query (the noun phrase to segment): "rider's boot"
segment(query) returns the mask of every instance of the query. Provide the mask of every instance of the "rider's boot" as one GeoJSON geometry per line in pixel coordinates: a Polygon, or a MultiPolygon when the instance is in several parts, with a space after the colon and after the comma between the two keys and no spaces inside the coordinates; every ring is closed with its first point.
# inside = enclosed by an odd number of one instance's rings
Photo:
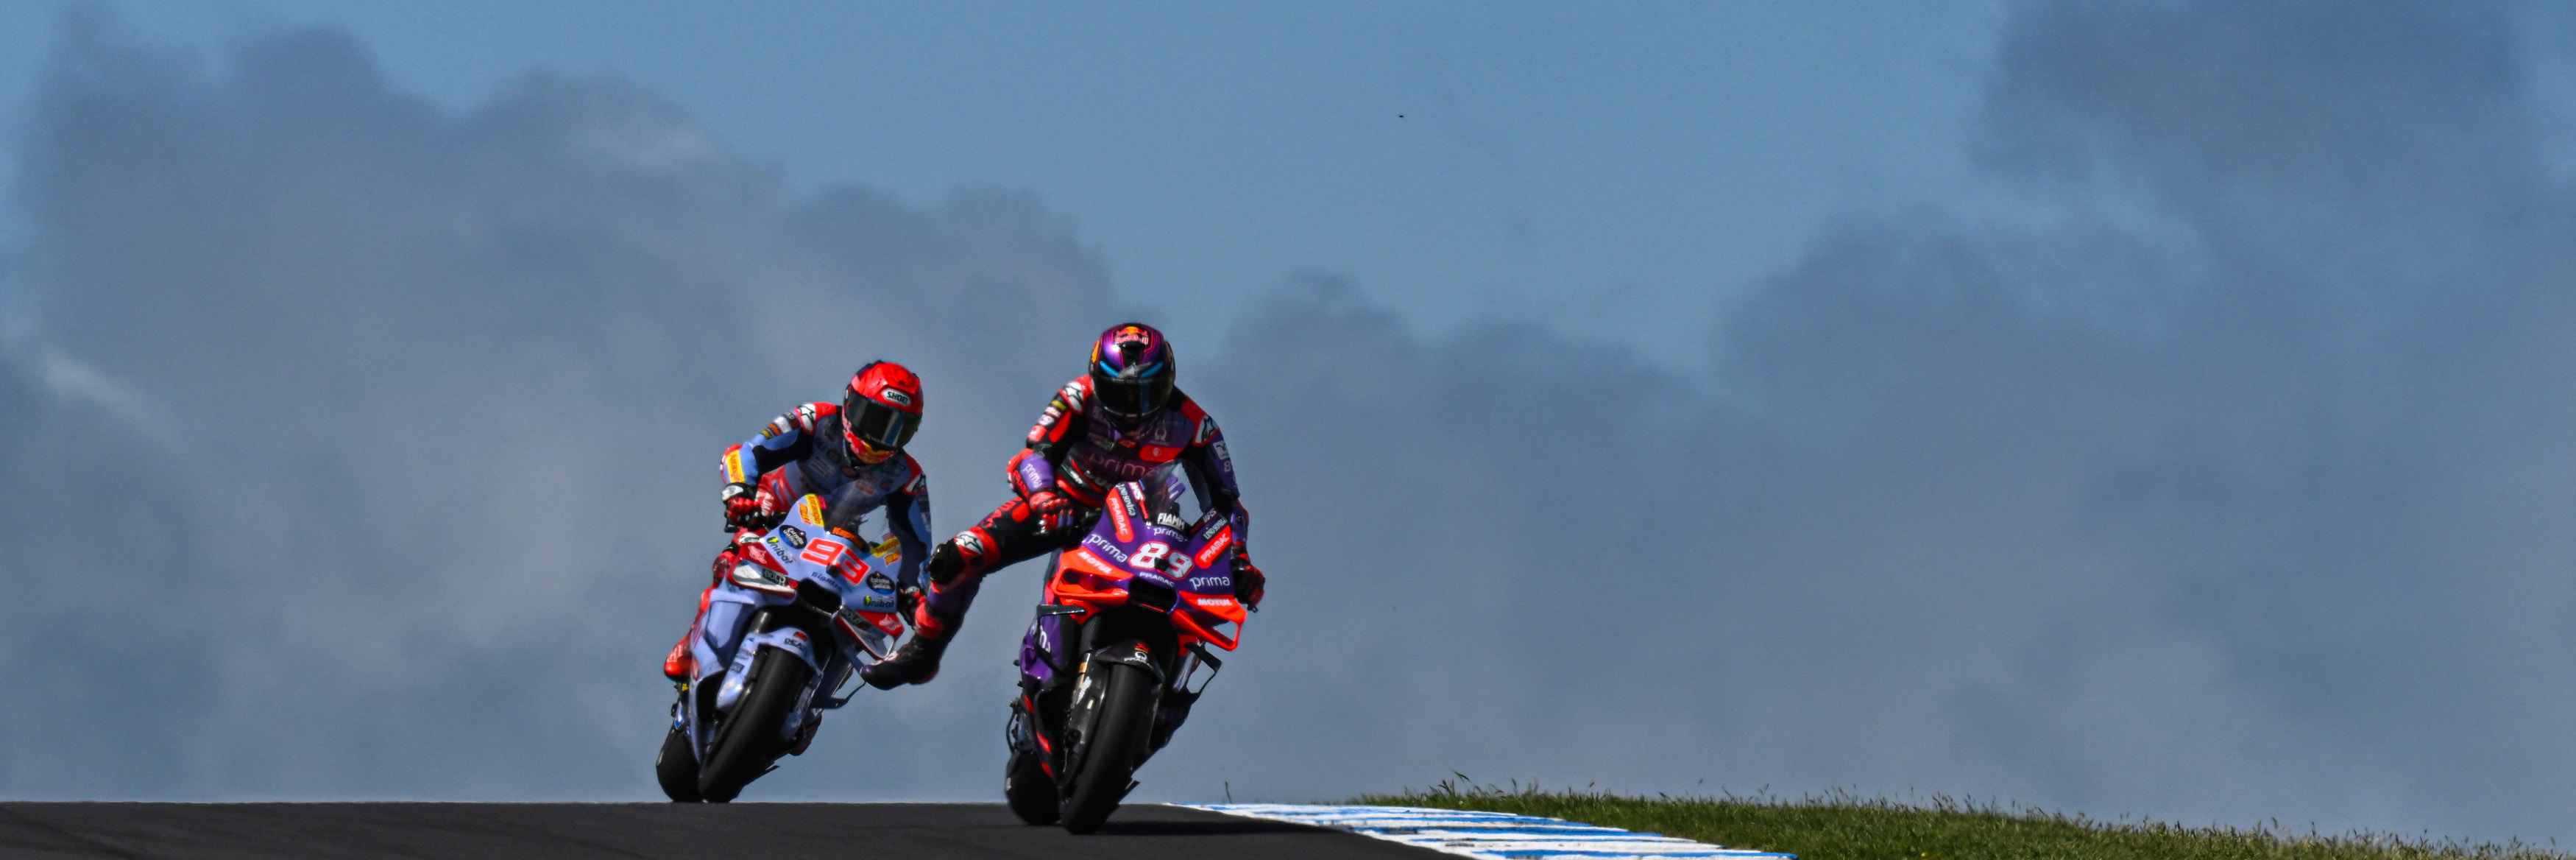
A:
{"type": "Polygon", "coordinates": [[[886,660],[863,668],[860,673],[865,682],[879,689],[891,689],[899,685],[927,683],[938,674],[940,661],[960,619],[941,617],[925,605],[916,610],[914,636],[898,649],[895,655],[886,660]]]}
{"type": "Polygon", "coordinates": [[[891,689],[900,685],[925,683],[935,677],[944,651],[962,620],[963,606],[943,606],[971,593],[954,587],[962,570],[962,559],[952,542],[942,542],[933,551],[924,566],[924,574],[931,582],[931,593],[916,606],[913,615],[914,635],[887,660],[864,667],[860,675],[866,683],[879,689],[891,689]]]}

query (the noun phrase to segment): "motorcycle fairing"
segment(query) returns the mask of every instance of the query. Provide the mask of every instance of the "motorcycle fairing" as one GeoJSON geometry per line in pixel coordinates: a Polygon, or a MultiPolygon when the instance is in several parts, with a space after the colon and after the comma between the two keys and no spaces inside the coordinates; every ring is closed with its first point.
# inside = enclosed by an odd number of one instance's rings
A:
{"type": "Polygon", "coordinates": [[[719,711],[729,711],[745,690],[749,679],[749,671],[760,649],[767,648],[786,651],[800,658],[819,674],[824,668],[815,653],[814,644],[805,632],[791,627],[745,635],[717,693],[715,704],[719,711]]]}
{"type": "Polygon", "coordinates": [[[840,597],[842,606],[833,616],[834,624],[870,663],[891,654],[891,639],[906,629],[899,615],[895,574],[900,564],[899,542],[891,536],[872,546],[845,531],[827,528],[823,523],[824,509],[819,496],[809,494],[801,498],[775,528],[739,533],[735,542],[756,549],[743,554],[752,561],[796,579],[829,585],[840,597]]]}
{"type": "Polygon", "coordinates": [[[1023,640],[1020,659],[1023,687],[1035,691],[1074,669],[1073,632],[1100,610],[1136,602],[1171,616],[1185,649],[1204,653],[1198,642],[1233,651],[1248,611],[1233,597],[1231,573],[1220,565],[1233,541],[1232,524],[1224,517],[1211,515],[1192,525],[1172,514],[1170,497],[1149,493],[1141,482],[1114,487],[1094,528],[1075,546],[1059,552],[1044,585],[1045,601],[1023,640]]]}

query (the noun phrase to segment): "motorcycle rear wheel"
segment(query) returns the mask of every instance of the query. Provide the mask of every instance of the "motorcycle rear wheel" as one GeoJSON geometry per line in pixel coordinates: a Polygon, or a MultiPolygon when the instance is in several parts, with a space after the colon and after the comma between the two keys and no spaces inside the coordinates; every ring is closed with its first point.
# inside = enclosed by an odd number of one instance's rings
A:
{"type": "Polygon", "coordinates": [[[1094,663],[1095,671],[1105,669],[1103,699],[1096,719],[1080,753],[1068,765],[1073,778],[1059,811],[1064,828],[1075,835],[1097,832],[1129,789],[1132,773],[1141,760],[1154,715],[1157,680],[1145,670],[1128,664],[1094,663]]]}
{"type": "Polygon", "coordinates": [[[735,798],[746,785],[761,775],[785,750],[785,741],[780,735],[789,714],[813,672],[801,659],[786,651],[766,649],[756,657],[751,670],[754,677],[732,711],[717,727],[697,785],[706,802],[725,803],[735,798]]]}
{"type": "Polygon", "coordinates": [[[685,730],[678,726],[673,726],[666,735],[655,762],[656,776],[660,786],[671,800],[678,803],[697,803],[703,799],[699,789],[699,766],[685,730]]]}

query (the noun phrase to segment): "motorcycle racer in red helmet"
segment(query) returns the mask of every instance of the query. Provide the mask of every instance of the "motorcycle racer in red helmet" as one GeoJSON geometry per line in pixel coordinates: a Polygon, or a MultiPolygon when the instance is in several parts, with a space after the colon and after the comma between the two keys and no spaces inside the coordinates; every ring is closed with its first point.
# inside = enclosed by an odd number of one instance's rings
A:
{"type": "MultiPolygon", "coordinates": [[[[816,402],[797,406],[767,425],[753,438],[725,449],[720,462],[725,483],[720,494],[726,530],[770,527],[785,517],[790,506],[807,494],[821,494],[829,527],[855,536],[863,515],[881,508],[900,548],[897,585],[906,611],[918,600],[920,575],[930,529],[926,476],[917,462],[902,451],[918,427],[924,410],[919,376],[900,364],[876,360],[860,368],[847,383],[840,403],[816,402]]],[[[691,676],[689,636],[705,635],[719,653],[728,651],[736,631],[707,629],[708,594],[702,591],[698,618],[666,659],[665,674],[676,681],[691,676]]],[[[736,563],[731,543],[714,561],[714,577],[720,581],[736,563]]]]}
{"type": "Polygon", "coordinates": [[[915,634],[892,658],[861,670],[865,681],[880,688],[927,681],[936,675],[941,656],[978,591],[982,577],[992,570],[1070,546],[1083,535],[1079,523],[1100,511],[1110,487],[1140,479],[1174,493],[1184,491],[1173,473],[1179,471],[1203,510],[1230,517],[1238,550],[1231,556],[1235,593],[1249,606],[1260,602],[1265,579],[1241,549],[1249,529],[1226,444],[1214,420],[1177,387],[1173,350],[1160,331],[1140,323],[1125,323],[1109,328],[1095,341],[1087,371],[1061,388],[1027,436],[1026,448],[1010,462],[1010,480],[1017,494],[974,526],[935,547],[925,567],[930,591],[912,612],[915,634]]]}

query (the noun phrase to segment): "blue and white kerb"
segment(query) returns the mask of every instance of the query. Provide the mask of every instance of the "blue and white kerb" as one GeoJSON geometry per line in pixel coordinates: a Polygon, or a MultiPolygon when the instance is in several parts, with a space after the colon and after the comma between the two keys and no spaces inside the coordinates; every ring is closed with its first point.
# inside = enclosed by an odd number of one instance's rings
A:
{"type": "Polygon", "coordinates": [[[1717,846],[1649,833],[1639,833],[1548,818],[1500,813],[1380,806],[1321,806],[1265,804],[1184,804],[1188,808],[1341,830],[1461,856],[1499,860],[1503,858],[1790,858],[1796,855],[1717,846]]]}

